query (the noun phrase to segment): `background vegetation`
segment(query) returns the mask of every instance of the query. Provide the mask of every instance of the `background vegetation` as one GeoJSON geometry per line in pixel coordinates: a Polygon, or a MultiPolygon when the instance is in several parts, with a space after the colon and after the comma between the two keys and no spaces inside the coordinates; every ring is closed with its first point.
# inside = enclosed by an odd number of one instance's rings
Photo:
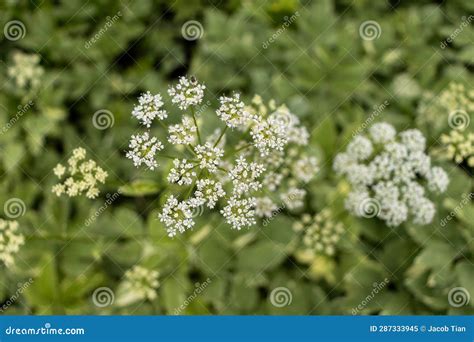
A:
{"type": "Polygon", "coordinates": [[[438,213],[432,225],[420,227],[409,223],[392,229],[375,219],[359,219],[349,216],[342,207],[348,184],[335,177],[331,169],[332,158],[369,119],[389,121],[399,129],[418,127],[427,136],[429,151],[437,150],[441,133],[449,131],[447,112],[430,110],[425,121],[426,108],[452,80],[473,89],[474,31],[469,20],[474,11],[474,3],[461,0],[437,1],[369,1],[329,0],[213,1],[195,0],[159,1],[3,0],[0,11],[1,28],[14,19],[22,22],[26,30],[23,38],[14,41],[0,36],[0,123],[5,127],[16,114],[18,120],[0,136],[0,204],[17,197],[25,203],[25,214],[17,219],[26,238],[13,266],[0,268],[0,301],[6,303],[26,281],[33,280],[2,314],[172,314],[186,302],[181,314],[350,314],[363,302],[358,314],[474,314],[474,299],[459,308],[448,303],[450,289],[461,286],[474,296],[474,207],[471,201],[462,207],[444,227],[440,221],[458,207],[463,195],[472,191],[472,167],[445,160],[438,161],[452,177],[447,195],[437,200],[438,213]],[[207,213],[197,218],[195,230],[171,240],[157,218],[161,189],[166,182],[160,169],[154,172],[137,169],[123,156],[130,136],[139,125],[129,116],[138,95],[146,90],[165,93],[168,84],[184,74],[194,75],[208,86],[207,100],[212,104],[201,116],[211,115],[219,95],[235,90],[242,92],[249,102],[255,93],[288,105],[311,131],[311,149],[320,159],[321,169],[315,180],[306,186],[309,196],[304,212],[313,214],[329,207],[346,229],[333,257],[305,258],[299,254],[298,235],[291,229],[296,218],[283,210],[266,225],[235,232],[217,216],[207,213]],[[98,199],[55,197],[50,188],[56,181],[52,169],[80,145],[110,174],[98,199]],[[137,264],[159,271],[158,298],[122,304],[119,291],[126,271],[137,264]],[[44,72],[39,87],[32,92],[19,89],[7,72],[16,51],[38,55],[44,72]],[[191,41],[183,38],[182,27],[188,20],[196,20],[203,26],[202,37],[191,41]],[[110,288],[116,301],[104,307],[96,306],[91,298],[98,287],[110,288]],[[273,305],[269,299],[272,290],[283,286],[291,292],[291,303],[282,307],[273,305]],[[92,115],[101,109],[113,113],[113,126],[103,130],[94,127],[92,115]],[[377,39],[361,38],[360,25],[371,19],[381,27],[377,39]],[[375,285],[387,280],[387,285],[367,301],[375,285]],[[19,118],[17,114],[29,100],[33,103],[19,118]],[[194,297],[195,289],[207,281],[209,285],[194,297]],[[127,185],[125,193],[115,198],[117,188],[127,185]],[[111,195],[115,200],[104,210],[100,209],[111,195]],[[456,31],[455,39],[442,45],[456,31]],[[99,209],[97,219],[87,222],[99,209]],[[118,19],[107,25],[120,12],[118,19]]]}

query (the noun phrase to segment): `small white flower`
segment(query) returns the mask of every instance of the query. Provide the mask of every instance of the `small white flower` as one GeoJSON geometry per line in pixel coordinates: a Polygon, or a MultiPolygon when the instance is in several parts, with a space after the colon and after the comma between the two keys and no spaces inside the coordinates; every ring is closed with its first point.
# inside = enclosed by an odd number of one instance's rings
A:
{"type": "Polygon", "coordinates": [[[417,129],[410,129],[400,133],[401,142],[405,145],[408,150],[412,152],[419,151],[424,151],[426,147],[426,140],[422,133],[417,129]]]}
{"type": "Polygon", "coordinates": [[[250,226],[256,224],[254,206],[255,208],[255,197],[239,199],[235,197],[231,197],[228,202],[227,206],[226,206],[221,210],[221,214],[225,217],[227,223],[231,225],[233,229],[239,230],[243,227],[250,226]]]}
{"type": "Polygon", "coordinates": [[[442,168],[438,167],[433,167],[429,173],[427,177],[428,181],[428,186],[430,190],[434,192],[441,193],[445,192],[449,184],[449,178],[447,174],[442,168]]]}
{"type": "Polygon", "coordinates": [[[154,119],[157,117],[161,120],[164,120],[168,115],[165,109],[161,109],[163,105],[162,98],[160,94],[153,95],[148,91],[144,93],[138,98],[139,104],[135,106],[132,112],[132,116],[138,119],[141,123],[147,127],[150,127],[154,119]]]}
{"type": "Polygon", "coordinates": [[[207,142],[203,145],[199,145],[195,146],[194,150],[197,158],[199,162],[200,169],[207,169],[211,173],[215,173],[224,154],[224,150],[218,147],[214,147],[210,142],[207,142]]]}
{"type": "Polygon", "coordinates": [[[151,301],[155,299],[157,295],[156,289],[161,285],[158,280],[159,272],[136,265],[132,269],[125,271],[125,288],[136,295],[142,300],[146,299],[151,301]]]}
{"type": "Polygon", "coordinates": [[[436,211],[433,202],[424,197],[420,197],[417,201],[413,201],[411,204],[411,212],[413,216],[413,222],[416,224],[423,225],[430,224],[434,217],[436,211]]]}
{"type": "Polygon", "coordinates": [[[194,77],[188,78],[181,76],[179,80],[178,84],[169,88],[168,91],[169,94],[172,98],[172,102],[178,105],[181,110],[186,110],[189,106],[196,105],[200,104],[204,95],[205,86],[198,83],[194,77]]]}
{"type": "Polygon", "coordinates": [[[250,119],[250,113],[245,110],[245,105],[240,99],[240,94],[236,93],[230,97],[224,96],[220,97],[220,106],[216,113],[219,118],[224,121],[227,126],[231,128],[240,128],[243,126],[245,126],[250,119]]]}
{"type": "Polygon", "coordinates": [[[163,144],[155,137],[150,137],[149,133],[145,131],[145,133],[132,136],[129,145],[130,150],[126,153],[126,157],[132,160],[135,166],[137,167],[144,164],[153,171],[158,165],[155,159],[155,154],[164,148],[163,144]]]}
{"type": "Polygon", "coordinates": [[[393,126],[389,124],[384,122],[379,122],[381,123],[376,123],[371,126],[369,130],[369,132],[373,142],[379,144],[377,143],[384,144],[393,141],[396,135],[396,131],[394,127],[393,126]]]}
{"type": "Polygon", "coordinates": [[[362,136],[356,136],[349,144],[347,147],[347,151],[348,155],[357,160],[363,160],[367,159],[371,155],[373,151],[373,147],[371,141],[368,139],[362,136]]]}
{"type": "Polygon", "coordinates": [[[252,191],[255,191],[260,189],[262,185],[258,179],[266,169],[260,164],[254,162],[248,163],[244,157],[240,156],[236,161],[236,165],[230,170],[229,174],[232,181],[234,187],[233,190],[234,194],[239,195],[252,191]]]}
{"type": "Polygon", "coordinates": [[[271,198],[270,198],[266,196],[264,197],[256,198],[255,213],[257,217],[271,217],[274,211],[279,210],[278,209],[277,205],[273,202],[271,198]]]}
{"type": "Polygon", "coordinates": [[[272,121],[259,118],[255,118],[255,123],[252,127],[251,132],[250,132],[254,142],[255,147],[260,151],[261,156],[266,156],[273,150],[282,151],[288,142],[287,137],[284,130],[285,126],[280,122],[282,121],[274,120],[272,121]]]}
{"type": "Polygon", "coordinates": [[[286,193],[281,194],[281,198],[286,207],[291,210],[295,210],[302,207],[305,203],[303,201],[306,195],[306,190],[294,187],[290,187],[286,193]]]}
{"type": "Polygon", "coordinates": [[[201,179],[197,181],[197,188],[194,194],[197,198],[202,198],[206,202],[209,208],[214,208],[217,202],[221,197],[225,196],[225,192],[221,183],[212,179],[201,179]]]}
{"type": "Polygon", "coordinates": [[[53,170],[54,174],[59,178],[61,178],[64,174],[66,170],[66,169],[63,165],[59,164],[57,164],[57,165],[53,170]]]}
{"type": "Polygon", "coordinates": [[[319,170],[317,158],[313,157],[304,156],[304,157],[296,161],[293,166],[293,173],[296,177],[298,179],[304,182],[309,182],[319,170]]]}
{"type": "Polygon", "coordinates": [[[193,217],[190,205],[186,202],[180,202],[172,194],[167,200],[163,208],[162,212],[159,216],[160,221],[165,224],[167,228],[168,236],[173,237],[178,233],[184,233],[187,229],[191,229],[195,223],[192,217],[193,217]]]}
{"type": "Polygon", "coordinates": [[[4,263],[8,268],[14,264],[14,257],[24,243],[24,237],[19,231],[18,226],[19,226],[17,221],[7,221],[0,218],[0,261],[4,263]]]}
{"type": "Polygon", "coordinates": [[[167,180],[171,183],[176,183],[180,185],[188,185],[192,184],[193,180],[196,176],[196,172],[193,170],[195,166],[193,163],[189,162],[185,159],[174,159],[173,162],[174,168],[171,169],[168,175],[167,180]]]}
{"type": "Polygon", "coordinates": [[[271,191],[275,191],[278,188],[282,181],[284,176],[280,173],[273,172],[269,172],[267,173],[266,173],[262,183],[265,186],[271,191]]]}
{"type": "Polygon", "coordinates": [[[169,134],[168,141],[173,144],[179,144],[188,145],[193,144],[195,139],[196,127],[193,122],[191,118],[187,116],[183,116],[181,124],[173,125],[169,127],[169,134]]]}

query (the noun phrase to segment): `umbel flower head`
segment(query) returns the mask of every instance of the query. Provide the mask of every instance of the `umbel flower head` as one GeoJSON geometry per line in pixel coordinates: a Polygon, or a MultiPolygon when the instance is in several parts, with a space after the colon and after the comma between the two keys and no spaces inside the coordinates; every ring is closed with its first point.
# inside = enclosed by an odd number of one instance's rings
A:
{"type": "Polygon", "coordinates": [[[335,254],[336,248],[339,241],[345,230],[341,222],[337,222],[333,217],[332,210],[325,208],[319,213],[312,217],[308,214],[303,215],[302,218],[293,225],[293,229],[297,232],[302,232],[302,242],[305,249],[309,251],[314,255],[324,254],[325,255],[331,256],[335,254]]]}
{"type": "Polygon", "coordinates": [[[0,260],[5,266],[9,267],[14,264],[14,257],[24,243],[24,236],[18,232],[18,226],[19,226],[17,221],[9,221],[0,219],[0,260]]]}
{"type": "Polygon", "coordinates": [[[461,130],[467,126],[474,115],[474,89],[468,88],[462,84],[457,82],[452,82],[438,94],[430,93],[429,92],[424,94],[417,109],[417,124],[421,127],[426,127],[432,134],[444,130],[448,124],[453,128],[461,130]]]}
{"type": "MultiPolygon", "coordinates": [[[[205,87],[193,78],[180,77],[177,85],[170,86],[168,93],[171,97],[171,101],[181,113],[181,118],[175,113],[168,115],[178,123],[169,125],[161,121],[161,126],[165,127],[168,143],[162,143],[148,131],[133,136],[127,157],[133,160],[135,166],[146,165],[150,170],[159,167],[156,158],[162,158],[169,167],[162,168],[169,171],[166,177],[172,190],[164,201],[159,218],[166,228],[168,235],[172,237],[191,229],[195,226],[196,213],[202,213],[205,207],[219,212],[232,228],[239,229],[255,225],[258,217],[268,217],[282,205],[289,210],[296,210],[303,206],[306,191],[301,188],[303,184],[309,182],[318,170],[316,158],[304,152],[304,148],[307,144],[309,135],[306,129],[300,125],[298,118],[284,105],[277,107],[273,100],[267,106],[258,95],[250,105],[245,105],[239,93],[219,97],[220,104],[214,113],[222,123],[222,127],[205,136],[195,113],[202,112],[199,107],[203,99],[205,87]]],[[[148,128],[147,124],[135,115],[140,123],[148,128]]],[[[170,106],[166,112],[177,111],[170,106]]]]}
{"type": "Polygon", "coordinates": [[[82,148],[77,148],[73,150],[72,155],[67,162],[67,167],[61,164],[57,164],[53,171],[59,180],[64,179],[62,183],[57,184],[52,187],[52,192],[58,196],[65,194],[70,197],[80,196],[85,193],[86,197],[93,199],[99,195],[98,183],[104,183],[109,174],[96,164],[96,162],[92,159],[86,160],[86,150],[82,148]]]}
{"type": "Polygon", "coordinates": [[[448,176],[444,170],[439,167],[432,167],[430,157],[425,154],[425,139],[421,132],[415,129],[410,129],[397,134],[395,129],[389,123],[375,123],[369,130],[369,134],[365,136],[360,135],[353,138],[347,147],[346,151],[337,155],[334,161],[333,168],[337,174],[346,177],[352,188],[346,199],[345,208],[358,217],[377,217],[385,222],[389,226],[397,226],[410,219],[416,224],[425,225],[431,222],[435,213],[435,205],[427,198],[428,192],[441,193],[447,190],[449,182],[448,176]]]}
{"type": "Polygon", "coordinates": [[[458,130],[453,129],[447,134],[441,135],[441,142],[443,146],[440,152],[444,156],[448,159],[453,160],[459,164],[465,160],[470,167],[474,167],[474,133],[468,132],[461,132],[458,130]]]}
{"type": "Polygon", "coordinates": [[[7,68],[7,73],[14,83],[15,87],[25,94],[30,94],[35,92],[41,84],[41,80],[45,70],[40,65],[40,56],[36,54],[26,54],[17,50],[12,56],[13,63],[7,68]]]}
{"type": "Polygon", "coordinates": [[[128,291],[133,292],[134,296],[143,300],[153,300],[158,296],[156,291],[160,285],[158,280],[159,272],[137,265],[131,269],[126,271],[125,276],[125,286],[128,291]]]}

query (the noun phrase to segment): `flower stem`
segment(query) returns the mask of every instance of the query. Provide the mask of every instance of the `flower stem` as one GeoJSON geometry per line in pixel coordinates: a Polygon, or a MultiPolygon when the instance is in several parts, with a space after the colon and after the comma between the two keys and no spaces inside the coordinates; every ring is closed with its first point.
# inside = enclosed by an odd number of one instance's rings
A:
{"type": "Polygon", "coordinates": [[[195,111],[193,107],[191,105],[191,110],[193,119],[196,129],[198,140],[200,145],[201,144],[202,144],[199,128],[197,122],[195,115],[195,111]]]}
{"type": "Polygon", "coordinates": [[[216,147],[219,143],[224,135],[228,127],[229,126],[225,126],[225,127],[222,131],[219,137],[216,141],[213,147],[216,147]]]}

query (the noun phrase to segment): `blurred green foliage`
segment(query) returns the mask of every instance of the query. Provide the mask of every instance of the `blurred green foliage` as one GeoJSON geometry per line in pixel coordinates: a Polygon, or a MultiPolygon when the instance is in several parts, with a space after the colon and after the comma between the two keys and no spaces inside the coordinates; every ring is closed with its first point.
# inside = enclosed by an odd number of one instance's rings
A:
{"type": "MultiPolygon", "coordinates": [[[[7,301],[30,276],[34,280],[3,314],[172,314],[193,292],[198,284],[210,279],[210,285],[184,308],[181,314],[349,314],[370,295],[374,284],[388,278],[388,285],[360,310],[360,314],[474,314],[474,300],[459,308],[448,305],[448,292],[455,287],[464,287],[474,297],[474,205],[469,201],[444,228],[438,223],[461,202],[462,195],[473,191],[472,168],[445,161],[443,165],[452,179],[447,195],[437,201],[438,212],[433,224],[422,227],[406,224],[393,230],[374,219],[356,219],[346,214],[342,206],[347,184],[335,178],[331,170],[331,160],[378,106],[388,100],[388,106],[374,119],[389,121],[399,128],[418,127],[427,135],[430,148],[437,147],[439,134],[416,122],[423,93],[432,92],[435,96],[453,80],[474,89],[472,70],[474,66],[473,29],[470,22],[444,49],[441,45],[474,12],[474,3],[466,1],[376,1],[321,0],[219,1],[190,0],[167,1],[97,1],[3,0],[0,10],[0,27],[19,19],[27,28],[24,37],[15,41],[0,37],[0,124],[4,127],[29,100],[34,104],[0,138],[1,204],[14,197],[24,201],[27,213],[18,219],[26,239],[13,268],[0,268],[0,301],[7,301]],[[208,86],[207,100],[215,105],[220,94],[239,89],[249,101],[255,93],[288,105],[311,131],[311,149],[321,158],[321,172],[307,187],[309,198],[304,212],[315,213],[330,207],[347,230],[334,257],[306,258],[298,253],[298,237],[291,228],[296,218],[283,211],[267,224],[244,231],[233,231],[216,215],[208,214],[198,217],[194,231],[170,240],[156,215],[166,181],[162,171],[140,171],[123,157],[129,138],[138,126],[129,116],[136,98],[143,90],[166,92],[167,84],[183,74],[193,74],[208,86]],[[97,200],[57,198],[49,191],[56,180],[51,170],[79,145],[111,175],[97,200]],[[137,264],[160,271],[158,299],[127,304],[99,307],[91,300],[95,288],[107,286],[119,297],[125,271],[137,264]],[[39,54],[44,73],[39,90],[28,97],[13,86],[7,72],[14,51],[39,54]],[[193,42],[183,39],[181,27],[188,20],[198,20],[204,29],[202,38],[193,42]],[[103,108],[113,113],[114,126],[101,131],[92,125],[92,115],[103,108]],[[286,287],[292,294],[291,304],[280,308],[271,304],[270,292],[277,287],[286,287]],[[374,19],[381,27],[379,38],[364,41],[358,32],[362,23],[374,19]],[[123,194],[85,227],[86,223],[121,186],[123,194]],[[89,47],[84,46],[118,12],[121,16],[89,47]],[[411,88],[394,81],[402,75],[409,77],[411,88]],[[297,13],[289,26],[281,26],[297,13]]],[[[446,123],[441,130],[449,130],[446,113],[435,120],[446,123]]],[[[212,116],[211,109],[201,115],[212,116]]]]}

